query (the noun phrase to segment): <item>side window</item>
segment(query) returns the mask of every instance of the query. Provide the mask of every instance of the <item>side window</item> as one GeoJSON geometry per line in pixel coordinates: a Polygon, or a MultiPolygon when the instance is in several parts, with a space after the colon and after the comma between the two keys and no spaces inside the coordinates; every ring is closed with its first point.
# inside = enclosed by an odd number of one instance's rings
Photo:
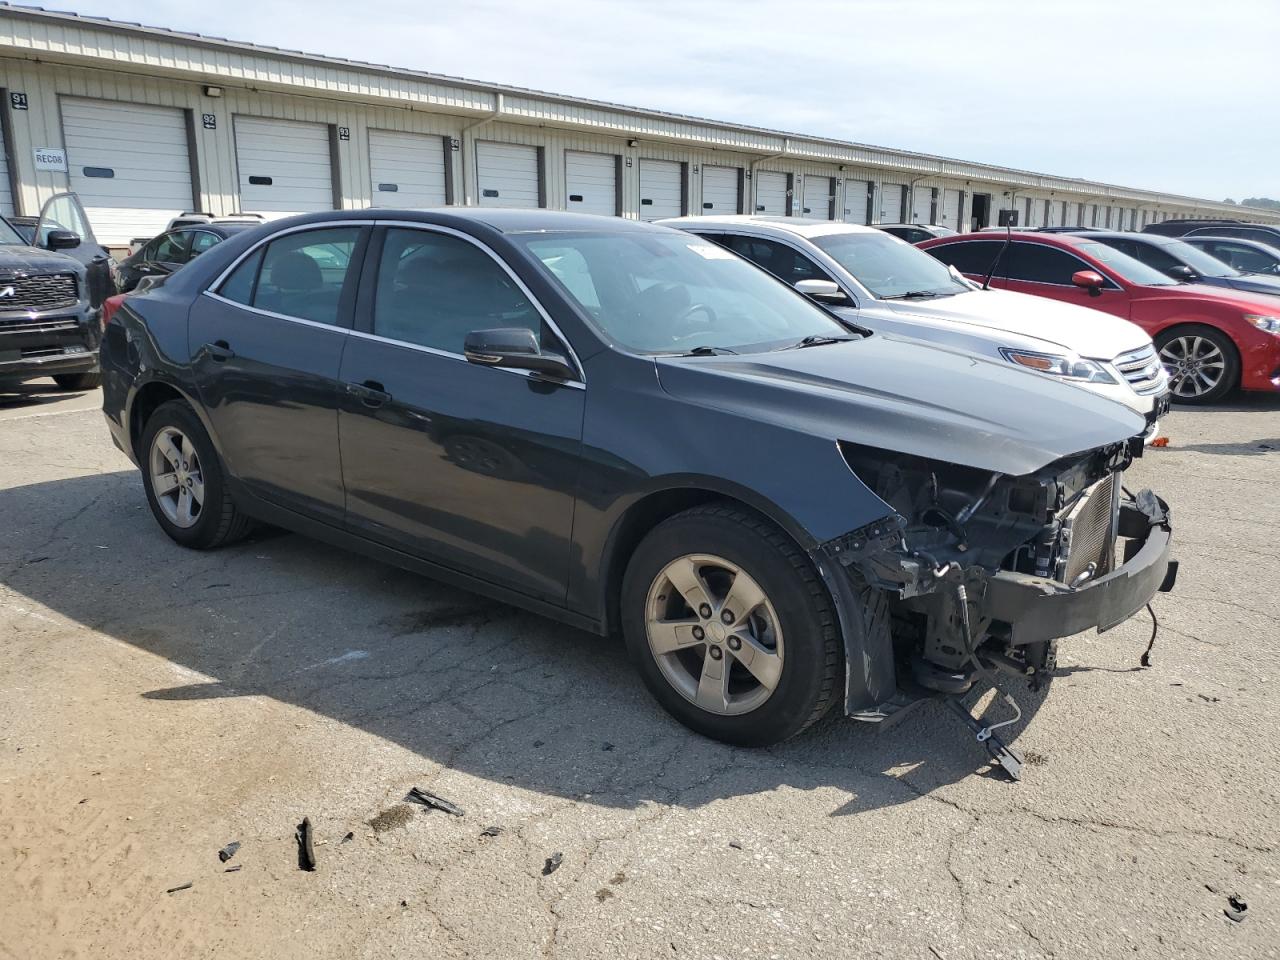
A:
{"type": "Polygon", "coordinates": [[[166,235],[161,235],[148,242],[140,252],[140,259],[143,261],[152,261],[156,259],[155,255],[160,246],[166,240],[166,235]]]}
{"type": "Polygon", "coordinates": [[[224,282],[217,292],[221,296],[229,300],[245,305],[251,305],[260,268],[266,248],[260,247],[240,264],[224,282]]]}
{"type": "Polygon", "coordinates": [[[1016,242],[1011,244],[1012,252],[1007,275],[1009,279],[1067,286],[1071,284],[1071,278],[1074,273],[1087,267],[1084,263],[1068,253],[1046,245],[1016,242]]]}
{"type": "MultiPolygon", "coordinates": [[[[467,333],[485,328],[524,327],[534,331],[545,344],[546,338],[540,314],[511,277],[487,253],[471,243],[454,236],[416,229],[392,228],[387,230],[378,268],[372,332],[377,335],[461,355],[467,333]]],[[[589,275],[578,276],[577,264],[562,256],[558,275],[570,290],[591,282],[589,275]]]]}
{"type": "Polygon", "coordinates": [[[790,284],[807,279],[833,280],[810,259],[787,245],[772,240],[740,235],[727,236],[725,245],[743,257],[750,260],[790,284]]]}
{"type": "Polygon", "coordinates": [[[191,236],[190,232],[175,232],[161,236],[154,252],[148,259],[163,263],[185,263],[188,258],[191,236]]]}
{"type": "Polygon", "coordinates": [[[1132,244],[1136,248],[1133,255],[1142,262],[1164,273],[1174,267],[1182,265],[1178,260],[1157,246],[1149,244],[1132,244]]]}
{"type": "MultiPolygon", "coordinates": [[[[956,267],[961,273],[985,276],[1005,245],[1001,242],[982,241],[980,242],[961,242],[941,245],[927,249],[926,252],[945,264],[956,267]]],[[[1003,262],[994,272],[993,276],[1004,277],[1003,262]]]]}
{"type": "Polygon", "coordinates": [[[1268,231],[1252,229],[1242,229],[1237,233],[1230,234],[1244,239],[1248,239],[1274,246],[1280,246],[1280,235],[1268,231]]]}
{"type": "Polygon", "coordinates": [[[252,306],[275,313],[326,324],[338,324],[342,295],[349,278],[353,283],[352,259],[361,231],[360,227],[332,227],[289,234],[272,241],[267,245],[251,301],[252,306]]]}
{"type": "Polygon", "coordinates": [[[193,258],[221,242],[222,238],[216,234],[206,231],[199,231],[194,233],[194,237],[192,241],[190,255],[193,258]]]}
{"type": "Polygon", "coordinates": [[[1275,256],[1270,256],[1253,248],[1235,244],[1223,243],[1212,244],[1210,252],[1224,260],[1233,267],[1244,272],[1254,273],[1272,271],[1280,257],[1280,253],[1275,256]]]}

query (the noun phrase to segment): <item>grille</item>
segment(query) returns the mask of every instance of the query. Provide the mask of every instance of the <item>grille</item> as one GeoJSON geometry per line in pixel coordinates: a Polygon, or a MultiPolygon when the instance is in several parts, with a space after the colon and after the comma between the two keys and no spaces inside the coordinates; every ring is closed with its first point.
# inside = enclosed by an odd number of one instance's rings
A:
{"type": "Polygon", "coordinates": [[[55,317],[35,320],[26,318],[8,319],[0,319],[0,335],[7,333],[36,333],[71,331],[77,329],[77,320],[73,317],[55,317]]]}
{"type": "Polygon", "coordinates": [[[1117,495],[1122,481],[1120,473],[1113,473],[1086,491],[1063,520],[1063,531],[1066,556],[1059,580],[1069,584],[1094,565],[1091,579],[1109,572],[1113,564],[1115,548],[1117,495]]]}
{"type": "Polygon", "coordinates": [[[1153,344],[1117,356],[1112,362],[1138,395],[1150,395],[1164,392],[1168,385],[1168,379],[1153,344]]]}
{"type": "Polygon", "coordinates": [[[43,310],[74,306],[78,300],[77,278],[71,273],[6,279],[0,278],[0,311],[20,309],[27,310],[43,310]]]}

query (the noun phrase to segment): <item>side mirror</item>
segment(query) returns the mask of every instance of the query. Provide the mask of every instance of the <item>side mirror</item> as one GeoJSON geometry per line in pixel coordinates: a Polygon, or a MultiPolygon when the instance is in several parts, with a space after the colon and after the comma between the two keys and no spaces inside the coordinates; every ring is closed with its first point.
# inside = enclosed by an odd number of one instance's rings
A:
{"type": "Polygon", "coordinates": [[[469,332],[464,341],[464,355],[469,362],[480,365],[533,371],[558,380],[576,379],[578,374],[566,358],[558,354],[542,351],[534,333],[526,328],[496,328],[469,332]]]}
{"type": "Polygon", "coordinates": [[[1071,278],[1074,285],[1087,289],[1091,297],[1100,297],[1105,280],[1098,272],[1090,270],[1082,270],[1074,273],[1071,278]]]}
{"type": "Polygon", "coordinates": [[[1175,265],[1166,270],[1167,275],[1179,281],[1191,281],[1198,278],[1199,275],[1190,267],[1185,265],[1175,265]]]}
{"type": "Polygon", "coordinates": [[[836,283],[830,280],[812,279],[798,280],[794,285],[796,290],[806,296],[824,303],[836,304],[847,303],[849,299],[836,283]]]}
{"type": "Polygon", "coordinates": [[[71,231],[61,229],[49,230],[46,241],[47,248],[52,251],[76,248],[81,244],[81,238],[71,231]]]}

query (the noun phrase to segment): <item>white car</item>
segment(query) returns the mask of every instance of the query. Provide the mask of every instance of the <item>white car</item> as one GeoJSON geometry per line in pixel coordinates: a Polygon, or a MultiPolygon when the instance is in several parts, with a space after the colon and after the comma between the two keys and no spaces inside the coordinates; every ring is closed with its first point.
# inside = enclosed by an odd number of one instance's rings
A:
{"type": "Polygon", "coordinates": [[[1169,380],[1149,335],[1136,325],[1103,312],[1008,291],[985,290],[912,245],[875,228],[798,218],[745,216],[699,217],[665,219],[658,223],[707,238],[747,258],[847,318],[878,331],[901,334],[1022,366],[1070,382],[1117,401],[1147,417],[1149,439],[1155,436],[1159,418],[1168,410],[1169,380]]]}

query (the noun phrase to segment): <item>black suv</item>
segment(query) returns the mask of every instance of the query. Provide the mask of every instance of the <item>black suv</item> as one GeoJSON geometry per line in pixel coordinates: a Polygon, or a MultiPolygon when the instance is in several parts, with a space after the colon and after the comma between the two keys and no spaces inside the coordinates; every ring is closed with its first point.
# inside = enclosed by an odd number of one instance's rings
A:
{"type": "Polygon", "coordinates": [[[1142,232],[1178,237],[1201,236],[1228,237],[1264,243],[1274,247],[1280,247],[1280,226],[1231,220],[1188,219],[1184,220],[1174,220],[1148,225],[1142,232]]]}
{"type": "Polygon", "coordinates": [[[103,300],[114,291],[113,265],[105,250],[96,243],[84,212],[74,194],[60,194],[47,201],[30,242],[7,221],[0,217],[0,388],[50,375],[61,388],[88,389],[99,385],[100,310],[103,300]]]}

